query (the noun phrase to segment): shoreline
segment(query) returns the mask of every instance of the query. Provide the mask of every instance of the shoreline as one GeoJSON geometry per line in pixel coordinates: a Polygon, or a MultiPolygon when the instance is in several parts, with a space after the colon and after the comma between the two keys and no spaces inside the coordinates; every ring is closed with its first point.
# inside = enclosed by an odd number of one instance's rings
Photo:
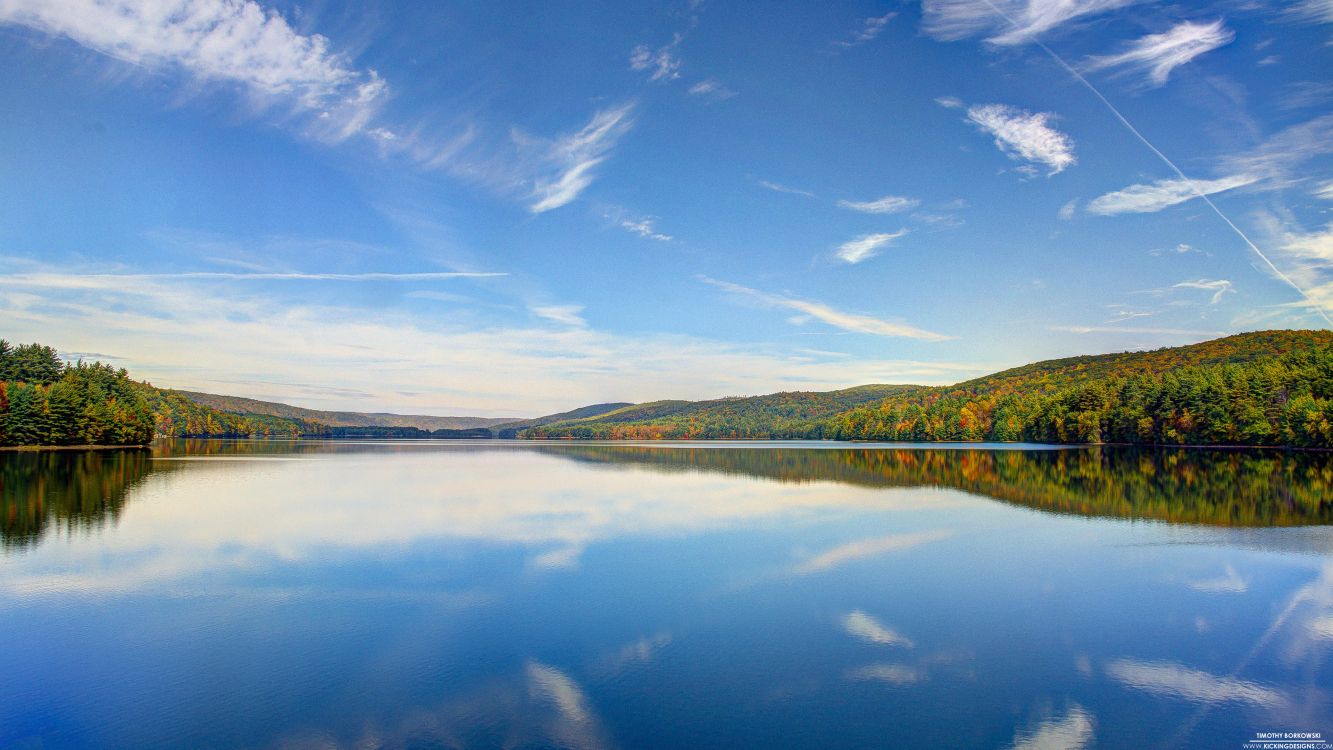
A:
{"type": "MultiPolygon", "coordinates": [[[[407,442],[438,442],[442,443],[479,441],[522,444],[599,442],[614,443],[691,442],[695,443],[744,442],[759,444],[778,442],[803,442],[850,446],[862,446],[886,441],[846,440],[819,438],[674,438],[628,440],[558,437],[554,438],[377,438],[370,436],[348,437],[193,437],[157,436],[153,442],[168,440],[266,441],[296,442],[317,441],[339,442],[371,439],[407,442]]],[[[1324,453],[1333,452],[1331,448],[1274,445],[1185,444],[1133,443],[1102,442],[1098,443],[1028,443],[1046,448],[1058,449],[1104,447],[1148,449],[1238,450],[1295,451],[1324,453]]],[[[150,443],[131,445],[104,445],[100,444],[0,446],[0,453],[59,451],[105,451],[149,449],[150,443]]],[[[889,441],[897,445],[916,446],[934,446],[947,445],[956,447],[981,444],[1016,445],[1026,441],[889,441]]]]}
{"type": "Polygon", "coordinates": [[[138,445],[88,445],[34,445],[12,446],[0,446],[0,452],[32,452],[55,451],[104,451],[119,450],[146,449],[150,446],[146,444],[138,445]]]}

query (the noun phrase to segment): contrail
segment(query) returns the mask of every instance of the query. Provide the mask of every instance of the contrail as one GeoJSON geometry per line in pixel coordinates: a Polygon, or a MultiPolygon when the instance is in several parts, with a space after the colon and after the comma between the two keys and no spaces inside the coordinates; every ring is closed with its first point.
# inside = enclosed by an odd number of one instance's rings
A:
{"type": "MultiPolygon", "coordinates": [[[[1031,40],[1088,90],[1145,146],[1187,184],[1197,198],[1202,199],[1212,210],[1271,270],[1275,275],[1294,289],[1314,308],[1330,327],[1333,322],[1320,304],[1313,299],[1308,292],[1280,270],[1260,248],[1230,219],[1216,205],[1174,162],[1155,146],[1085,77],[1045,44],[1035,38],[1031,40]]],[[[1022,28],[1019,24],[990,0],[983,0],[995,13],[1016,28],[1022,28]]]]}

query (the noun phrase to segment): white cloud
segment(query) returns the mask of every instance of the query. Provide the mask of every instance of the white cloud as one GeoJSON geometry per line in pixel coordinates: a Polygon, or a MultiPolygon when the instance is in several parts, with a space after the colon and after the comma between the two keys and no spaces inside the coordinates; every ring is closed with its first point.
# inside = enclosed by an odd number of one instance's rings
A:
{"type": "Polygon", "coordinates": [[[1128,686],[1154,694],[1186,699],[1191,701],[1211,704],[1226,703],[1244,703],[1265,708],[1277,708],[1287,704],[1287,699],[1281,693],[1257,684],[1229,677],[1221,677],[1175,664],[1121,659],[1106,665],[1106,672],[1112,678],[1128,686]]]}
{"type": "Polygon", "coordinates": [[[850,332],[892,337],[910,338],[931,341],[948,341],[951,337],[917,328],[906,324],[887,321],[872,317],[840,311],[819,302],[767,293],[739,285],[706,277],[699,277],[702,281],[731,293],[756,300],[768,306],[792,309],[832,326],[850,332]]]}
{"type": "Polygon", "coordinates": [[[824,572],[858,560],[878,556],[892,552],[906,551],[930,543],[953,537],[953,532],[949,530],[930,531],[910,533],[860,540],[841,545],[814,556],[794,568],[796,573],[805,574],[824,572]]]}
{"type": "Polygon", "coordinates": [[[880,35],[886,26],[897,14],[893,11],[880,16],[865,18],[858,29],[853,33],[849,39],[836,42],[837,46],[848,48],[854,47],[871,41],[880,35]]]}
{"type": "Polygon", "coordinates": [[[1319,199],[1333,201],[1333,181],[1329,181],[1321,184],[1314,190],[1313,195],[1319,199]]]}
{"type": "Polygon", "coordinates": [[[1173,252],[1179,255],[1204,252],[1187,243],[1179,243],[1173,248],[1168,249],[1154,248],[1148,252],[1154,256],[1160,256],[1168,252],[1173,252]]]}
{"type": "Polygon", "coordinates": [[[1058,719],[1054,718],[1039,722],[1036,726],[1017,733],[1009,750],[1081,750],[1092,745],[1094,738],[1094,726],[1093,715],[1078,705],[1074,705],[1069,708],[1064,717],[1058,719]]]}
{"type": "Polygon", "coordinates": [[[1176,288],[1198,289],[1213,292],[1209,304],[1215,305],[1220,302],[1224,294],[1236,292],[1230,280],[1216,280],[1200,279],[1199,280],[1179,282],[1173,286],[1176,288]]]}
{"type": "Polygon", "coordinates": [[[658,241],[666,242],[674,239],[669,235],[664,234],[656,230],[654,220],[650,218],[642,218],[640,219],[622,219],[619,223],[622,228],[641,237],[658,241]]]}
{"type": "Polygon", "coordinates": [[[182,272],[178,273],[68,274],[36,273],[8,274],[5,285],[56,288],[109,289],[133,281],[165,280],[284,281],[328,281],[361,282],[373,281],[404,282],[473,278],[503,277],[509,274],[498,272],[437,272],[403,273],[372,272],[364,273],[277,273],[261,272],[245,273],[223,272],[182,272]]]}
{"type": "Polygon", "coordinates": [[[1076,163],[1073,140],[1069,136],[1050,127],[1048,122],[1054,116],[1050,113],[1032,113],[1013,106],[998,104],[969,106],[967,118],[979,128],[993,136],[997,147],[1010,158],[1047,165],[1051,176],[1076,163]]]}
{"type": "Polygon", "coordinates": [[[864,202],[845,200],[840,200],[836,203],[841,207],[865,213],[878,214],[890,214],[910,210],[917,207],[920,203],[917,199],[901,196],[887,195],[881,198],[864,202]]]}
{"type": "Polygon", "coordinates": [[[1094,16],[1132,4],[1138,0],[923,0],[923,24],[925,32],[936,39],[953,41],[982,35],[989,44],[1003,46],[1029,43],[1073,21],[1094,16]]]}
{"type": "Polygon", "coordinates": [[[1068,202],[1061,207],[1058,212],[1058,217],[1062,220],[1071,220],[1076,213],[1078,201],[1076,198],[1068,202]]]}
{"type": "Polygon", "coordinates": [[[1114,55],[1090,57],[1085,66],[1089,71],[1114,67],[1126,66],[1146,71],[1149,80],[1156,86],[1164,85],[1172,71],[1201,55],[1231,42],[1235,38],[1235,33],[1223,27],[1222,20],[1209,23],[1182,22],[1166,32],[1147,35],[1129,44],[1124,51],[1114,55]]]}
{"type": "Polygon", "coordinates": [[[559,323],[576,327],[582,327],[587,324],[580,314],[584,310],[584,305],[570,304],[568,305],[543,305],[530,307],[530,311],[539,317],[559,323]]]}
{"type": "Polygon", "coordinates": [[[877,663],[847,671],[846,675],[848,679],[859,681],[870,681],[881,682],[900,687],[913,684],[922,680],[924,676],[920,670],[910,665],[894,663],[877,663]]]}
{"type": "Polygon", "coordinates": [[[949,96],[936,97],[934,101],[941,106],[950,109],[960,109],[965,106],[963,101],[956,97],[949,96]]]}
{"type": "MultiPolygon", "coordinates": [[[[161,275],[62,273],[60,269],[9,262],[0,265],[0,316],[8,338],[48,342],[62,350],[114,352],[135,376],[163,386],[288,402],[315,408],[431,414],[533,416],[606,400],[644,401],[662,398],[710,398],[731,393],[766,393],[785,390],[832,390],[860,383],[895,382],[951,383],[995,369],[991,364],[856,358],[674,334],[614,334],[586,326],[536,324],[522,303],[516,312],[508,305],[423,306],[421,298],[455,291],[455,284],[486,284],[485,299],[494,300],[512,285],[499,279],[395,281],[370,307],[352,304],[327,281],[268,282],[161,275]],[[327,383],[331,371],[348,393],[312,393],[301,384],[327,383]],[[393,301],[401,286],[402,305],[393,301]]],[[[938,338],[937,334],[821,308],[819,312],[839,324],[880,334],[938,338]]]]}
{"type": "Polygon", "coordinates": [[[1248,589],[1248,581],[1240,577],[1233,567],[1229,565],[1225,569],[1225,575],[1220,578],[1190,581],[1186,583],[1189,587],[1198,591],[1216,593],[1245,593],[1248,589]]]}
{"type": "Polygon", "coordinates": [[[767,189],[776,192],[795,195],[799,195],[804,197],[815,198],[816,196],[813,192],[806,190],[792,187],[782,184],[765,180],[759,180],[758,184],[767,189]]]}
{"type": "Polygon", "coordinates": [[[558,138],[551,144],[544,158],[548,173],[536,179],[530,209],[535,214],[563,206],[572,201],[593,181],[595,168],[605,160],[617,142],[632,126],[632,104],[623,104],[615,107],[597,111],[587,125],[577,132],[558,138]]]}
{"type": "Polygon", "coordinates": [[[1310,160],[1333,153],[1333,114],[1327,114],[1289,127],[1268,138],[1251,150],[1227,155],[1221,160],[1222,169],[1233,174],[1250,174],[1267,181],[1269,187],[1278,188],[1294,184],[1310,176],[1310,169],[1296,169],[1310,160]]]}
{"type": "Polygon", "coordinates": [[[856,610],[844,616],[842,623],[847,633],[862,640],[879,645],[898,646],[909,648],[915,647],[913,641],[884,625],[868,614],[860,610],[856,610]]]}
{"type": "Polygon", "coordinates": [[[640,44],[632,50],[630,58],[630,66],[633,71],[651,71],[649,79],[655,81],[666,80],[673,80],[680,77],[679,70],[682,64],[681,58],[675,53],[675,49],[683,39],[683,35],[677,34],[670,43],[654,51],[646,45],[640,44]]]}
{"type": "MultiPolygon", "coordinates": [[[[1305,298],[1291,306],[1320,310],[1326,314],[1333,313],[1333,224],[1328,224],[1323,229],[1310,232],[1288,231],[1270,228],[1270,233],[1275,239],[1277,249],[1274,254],[1288,277],[1304,290],[1305,298]]],[[[1277,224],[1270,219],[1266,223],[1277,224]]]]}
{"type": "Polygon", "coordinates": [[[592,714],[586,694],[572,679],[562,672],[554,668],[534,661],[526,666],[533,693],[551,700],[565,719],[579,725],[589,724],[592,720],[592,714]]]}
{"type": "Polygon", "coordinates": [[[876,233],[863,235],[840,245],[836,254],[839,259],[850,264],[856,264],[878,255],[880,250],[895,240],[907,234],[908,229],[901,229],[896,232],[888,233],[876,233]]]}
{"type": "Polygon", "coordinates": [[[1293,17],[1300,20],[1316,23],[1333,23],[1333,0],[1299,0],[1288,7],[1288,13],[1293,17]]]}
{"type": "Polygon", "coordinates": [[[707,97],[719,100],[723,100],[736,96],[736,92],[730,89],[718,81],[710,78],[696,83],[688,89],[688,93],[694,96],[707,97]]]}
{"type": "Polygon", "coordinates": [[[1081,334],[1100,333],[1177,336],[1204,339],[1228,335],[1226,331],[1184,329],[1152,327],[1090,326],[1064,325],[1047,326],[1047,330],[1081,334]]]}
{"type": "Polygon", "coordinates": [[[331,51],[325,36],[298,34],[280,14],[247,0],[8,0],[0,4],[0,22],[25,26],[55,36],[67,37],[82,46],[135,65],[162,70],[178,69],[205,83],[234,83],[267,102],[281,102],[314,116],[310,128],[325,139],[340,140],[362,132],[381,139],[391,131],[368,126],[388,94],[387,84],[372,70],[356,70],[344,57],[331,51]]]}
{"type": "Polygon", "coordinates": [[[1168,179],[1149,184],[1136,184],[1101,196],[1089,202],[1085,208],[1090,213],[1107,216],[1128,213],[1152,213],[1206,195],[1210,195],[1253,184],[1258,181],[1257,177],[1245,173],[1212,180],[1178,179],[1168,179]]]}

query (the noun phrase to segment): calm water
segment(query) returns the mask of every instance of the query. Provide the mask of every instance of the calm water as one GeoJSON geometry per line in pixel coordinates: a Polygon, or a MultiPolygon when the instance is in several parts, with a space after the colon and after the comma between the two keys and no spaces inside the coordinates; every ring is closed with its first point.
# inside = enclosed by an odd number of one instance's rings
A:
{"type": "Polygon", "coordinates": [[[753,444],[627,445],[177,442],[147,452],[0,454],[0,747],[505,748],[780,747],[1239,748],[1258,731],[1333,731],[1333,525],[1333,456],[1308,454],[753,444]]]}

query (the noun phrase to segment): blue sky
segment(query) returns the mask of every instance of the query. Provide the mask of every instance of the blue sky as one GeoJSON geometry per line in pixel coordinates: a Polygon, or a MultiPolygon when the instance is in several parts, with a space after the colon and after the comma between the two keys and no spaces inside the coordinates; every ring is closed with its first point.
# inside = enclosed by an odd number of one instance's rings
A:
{"type": "Polygon", "coordinates": [[[1260,327],[1328,327],[1333,307],[1333,5],[1328,0],[1168,4],[1112,0],[926,0],[920,3],[521,3],[301,4],[225,0],[0,0],[0,326],[0,335],[115,362],[160,385],[280,400],[314,407],[506,416],[549,412],[598,401],[712,397],[879,382],[947,383],[1040,358],[1182,344],[1260,327]]]}

